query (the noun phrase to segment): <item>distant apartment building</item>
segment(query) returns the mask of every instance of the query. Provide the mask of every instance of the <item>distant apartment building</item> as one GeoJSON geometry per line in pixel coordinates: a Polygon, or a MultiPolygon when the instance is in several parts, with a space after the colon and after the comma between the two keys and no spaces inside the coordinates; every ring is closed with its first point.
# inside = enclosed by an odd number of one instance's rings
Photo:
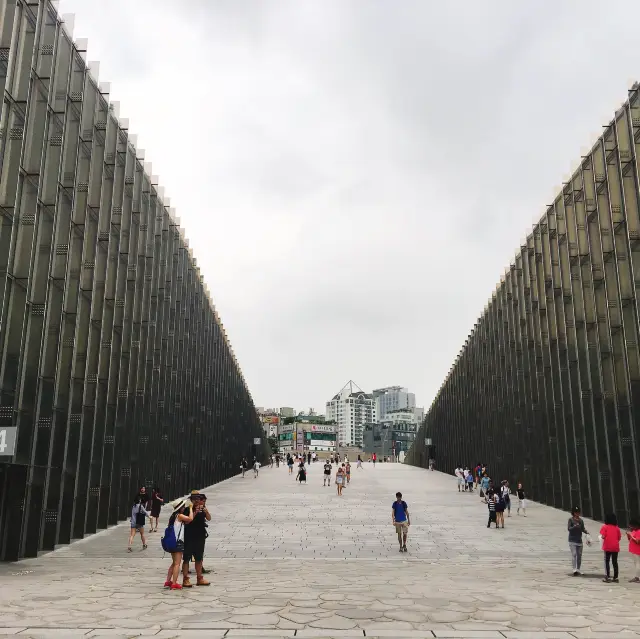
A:
{"type": "Polygon", "coordinates": [[[290,407],[281,407],[279,410],[280,416],[281,418],[294,417],[296,413],[295,412],[294,408],[290,407]]]}
{"type": "Polygon", "coordinates": [[[415,394],[408,391],[407,388],[399,386],[392,386],[373,390],[372,394],[376,403],[376,413],[378,422],[389,412],[404,409],[409,409],[414,413],[416,420],[420,425],[424,418],[424,408],[416,406],[415,394]]]}
{"type": "Polygon", "coordinates": [[[338,436],[340,446],[349,446],[362,447],[363,441],[363,430],[364,424],[376,421],[376,407],[373,395],[365,392],[351,380],[326,404],[326,421],[336,421],[338,436]]]}
{"type": "Polygon", "coordinates": [[[409,392],[407,388],[399,386],[392,386],[373,390],[372,395],[375,401],[378,421],[386,415],[389,411],[393,411],[401,409],[411,409],[415,408],[415,394],[409,392]]]}

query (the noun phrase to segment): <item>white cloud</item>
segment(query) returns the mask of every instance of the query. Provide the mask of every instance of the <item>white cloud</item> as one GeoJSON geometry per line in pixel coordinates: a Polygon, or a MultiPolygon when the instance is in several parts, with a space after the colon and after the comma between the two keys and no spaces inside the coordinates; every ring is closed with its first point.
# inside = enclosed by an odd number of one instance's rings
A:
{"type": "Polygon", "coordinates": [[[407,385],[428,405],[518,244],[591,140],[612,116],[640,67],[635,25],[640,17],[640,2],[621,0],[606,7],[593,0],[541,1],[533,4],[496,1],[492,3],[372,0],[245,0],[201,0],[187,4],[156,0],[61,0],[60,12],[76,12],[75,35],[89,38],[89,59],[101,60],[101,80],[111,81],[113,99],[117,99],[179,214],[219,309],[256,402],[261,405],[321,406],[349,377],[365,388],[397,383],[407,385]]]}

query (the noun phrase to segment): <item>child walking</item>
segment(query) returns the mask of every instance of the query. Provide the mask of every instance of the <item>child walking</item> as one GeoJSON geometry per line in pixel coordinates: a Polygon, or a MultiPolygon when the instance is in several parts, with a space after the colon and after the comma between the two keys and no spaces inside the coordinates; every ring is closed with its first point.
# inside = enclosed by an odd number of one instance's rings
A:
{"type": "Polygon", "coordinates": [[[619,583],[618,574],[618,556],[620,549],[621,532],[618,526],[616,515],[612,513],[605,516],[605,522],[599,532],[605,557],[605,577],[602,582],[607,583],[611,581],[619,583]],[[614,572],[613,579],[610,578],[610,563],[612,563],[614,572]]]}
{"type": "Polygon", "coordinates": [[[487,525],[487,528],[490,528],[491,523],[495,523],[496,529],[498,529],[498,526],[496,512],[496,504],[495,497],[493,494],[487,497],[487,501],[489,513],[489,517],[487,525]]]}
{"type": "Polygon", "coordinates": [[[629,530],[626,534],[629,544],[628,550],[632,554],[634,561],[635,577],[630,580],[630,583],[640,583],[640,523],[635,519],[630,522],[629,530]]]}

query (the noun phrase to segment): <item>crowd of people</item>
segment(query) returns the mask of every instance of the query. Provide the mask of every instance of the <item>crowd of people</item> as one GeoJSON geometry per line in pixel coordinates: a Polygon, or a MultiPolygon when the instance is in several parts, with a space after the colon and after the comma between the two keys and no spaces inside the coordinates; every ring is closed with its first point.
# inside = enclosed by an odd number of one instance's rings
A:
{"type": "MultiPolygon", "coordinates": [[[[338,496],[342,496],[344,487],[350,483],[351,479],[351,464],[347,455],[344,455],[342,462],[339,454],[335,453],[326,458],[323,465],[323,487],[330,487],[334,463],[337,467],[334,482],[336,486],[338,496]]],[[[298,470],[295,478],[300,484],[307,483],[307,476],[309,469],[313,462],[320,461],[319,456],[309,453],[307,455],[300,453],[294,455],[287,453],[286,460],[286,464],[289,470],[289,474],[293,474],[294,465],[297,464],[298,470]]],[[[357,468],[363,469],[361,455],[358,455],[357,464],[357,468]]]]}
{"type": "MultiPolygon", "coordinates": [[[[194,564],[196,575],[196,586],[208,586],[209,582],[204,577],[209,571],[204,568],[203,563],[208,524],[212,517],[206,505],[206,495],[194,490],[189,496],[171,503],[172,510],[162,541],[163,548],[172,555],[164,586],[170,589],[192,588],[190,565],[194,564]]],[[[504,529],[505,513],[511,518],[511,489],[507,480],[502,480],[499,487],[495,486],[485,465],[479,463],[472,471],[467,467],[458,466],[454,471],[459,492],[478,493],[488,510],[487,528],[494,524],[496,529],[504,529]]],[[[135,535],[139,534],[144,551],[148,546],[145,531],[147,517],[150,521],[149,533],[158,532],[159,517],[164,501],[161,491],[155,486],[149,495],[145,487],[141,487],[133,500],[129,539],[127,550],[131,553],[135,535]]],[[[615,514],[608,514],[599,532],[598,538],[604,561],[604,583],[619,582],[618,558],[622,536],[615,514]]],[[[574,506],[567,524],[569,546],[572,560],[572,575],[581,575],[583,545],[591,546],[593,542],[582,518],[580,508],[574,506]]],[[[351,483],[351,464],[346,454],[342,459],[336,454],[331,454],[322,465],[323,487],[332,485],[333,465],[337,466],[333,480],[338,496],[342,496],[344,488],[351,483]]],[[[397,534],[400,552],[407,552],[407,540],[410,518],[408,506],[399,491],[392,505],[392,522],[397,534]]],[[[629,582],[640,583],[640,522],[632,520],[626,533],[629,553],[633,556],[635,576],[629,582]]],[[[318,455],[288,454],[285,459],[289,474],[293,474],[293,466],[297,464],[296,481],[306,484],[309,468],[313,462],[321,461],[318,455]]],[[[522,483],[518,483],[515,495],[518,501],[516,514],[527,517],[527,497],[522,483]]],[[[253,463],[254,477],[258,478],[260,463],[255,457],[253,463]]],[[[243,478],[249,465],[243,456],[240,467],[243,478]]],[[[355,468],[363,470],[363,459],[358,455],[355,468]]],[[[280,458],[277,454],[271,462],[279,466],[280,458]]]]}
{"type": "MultiPolygon", "coordinates": [[[[511,489],[507,480],[502,480],[499,487],[495,486],[484,464],[480,463],[471,469],[459,465],[454,472],[457,482],[458,491],[472,493],[477,490],[482,501],[487,504],[488,512],[487,528],[494,524],[496,529],[504,527],[504,512],[511,518],[511,489]]],[[[604,554],[604,576],[603,581],[617,583],[619,579],[618,557],[622,532],[618,526],[616,515],[612,513],[606,516],[598,536],[600,547],[604,554]]],[[[580,507],[574,507],[567,524],[568,540],[572,562],[572,575],[581,576],[583,545],[589,546],[593,543],[582,518],[580,507]]],[[[626,536],[629,543],[628,550],[633,558],[635,575],[629,582],[640,583],[640,521],[631,520],[626,536]]],[[[527,497],[522,483],[518,483],[515,495],[518,501],[517,515],[527,516],[527,497]]]]}

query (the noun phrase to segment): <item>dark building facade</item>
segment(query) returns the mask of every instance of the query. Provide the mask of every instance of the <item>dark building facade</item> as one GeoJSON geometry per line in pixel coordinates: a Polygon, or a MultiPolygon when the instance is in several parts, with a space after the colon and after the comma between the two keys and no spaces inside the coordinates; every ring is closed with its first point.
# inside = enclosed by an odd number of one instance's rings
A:
{"type": "Polygon", "coordinates": [[[623,524],[639,512],[640,367],[638,310],[640,281],[640,226],[638,162],[640,147],[640,98],[637,84],[629,91],[629,99],[616,113],[602,135],[527,238],[472,331],[431,406],[408,462],[424,466],[432,454],[439,469],[450,473],[459,464],[487,463],[492,478],[523,482],[532,498],[565,510],[578,504],[588,516],[600,519],[614,511],[623,524]]]}
{"type": "Polygon", "coordinates": [[[98,84],[85,64],[82,46],[75,45],[49,1],[0,0],[0,82],[5,92],[0,121],[0,560],[29,556],[126,519],[139,486],[157,484],[168,499],[236,474],[242,454],[268,455],[256,410],[222,325],[173,211],[164,203],[156,179],[150,176],[104,86],[98,84]]]}

